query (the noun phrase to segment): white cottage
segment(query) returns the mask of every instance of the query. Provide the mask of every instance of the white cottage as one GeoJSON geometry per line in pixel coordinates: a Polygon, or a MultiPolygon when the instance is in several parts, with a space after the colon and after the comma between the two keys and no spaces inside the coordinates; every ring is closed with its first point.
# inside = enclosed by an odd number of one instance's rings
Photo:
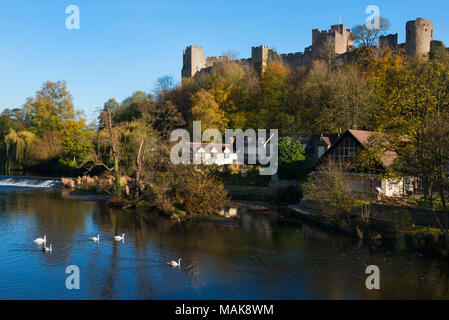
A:
{"type": "Polygon", "coordinates": [[[237,161],[237,153],[233,151],[232,144],[203,143],[191,142],[193,143],[188,143],[190,149],[191,155],[191,162],[194,163],[210,164],[222,165],[231,164],[237,161]]]}

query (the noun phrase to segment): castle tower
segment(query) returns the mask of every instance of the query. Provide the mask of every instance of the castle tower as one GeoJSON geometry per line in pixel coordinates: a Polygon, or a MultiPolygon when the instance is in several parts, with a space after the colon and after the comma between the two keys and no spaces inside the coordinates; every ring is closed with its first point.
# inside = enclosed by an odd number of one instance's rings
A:
{"type": "Polygon", "coordinates": [[[252,62],[255,69],[256,70],[261,74],[264,72],[268,64],[269,48],[266,46],[260,45],[262,46],[256,47],[252,47],[252,62]]]}
{"type": "Polygon", "coordinates": [[[190,78],[194,77],[196,73],[197,73],[206,67],[206,60],[204,54],[204,48],[199,46],[188,46],[183,52],[183,59],[182,78],[190,78]]]}
{"type": "Polygon", "coordinates": [[[331,26],[331,29],[327,31],[323,31],[319,29],[312,29],[312,52],[313,58],[317,58],[321,55],[323,50],[327,50],[330,48],[329,43],[325,43],[330,41],[334,51],[336,55],[340,55],[346,53],[353,44],[352,37],[352,31],[348,29],[342,24],[340,24],[331,26]]]}
{"type": "Polygon", "coordinates": [[[389,50],[396,50],[398,46],[398,35],[397,33],[395,34],[389,34],[384,36],[380,36],[379,39],[379,45],[378,45],[380,49],[389,50]]]}
{"type": "Polygon", "coordinates": [[[411,55],[423,56],[430,53],[431,45],[433,38],[433,25],[431,20],[420,18],[412,21],[408,21],[406,25],[406,54],[411,55]]]}

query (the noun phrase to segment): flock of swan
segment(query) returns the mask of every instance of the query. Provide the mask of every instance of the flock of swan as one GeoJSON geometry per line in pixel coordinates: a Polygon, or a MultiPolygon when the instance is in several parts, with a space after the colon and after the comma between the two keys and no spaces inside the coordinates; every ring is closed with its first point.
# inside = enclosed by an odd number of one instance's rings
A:
{"type": "MultiPolygon", "coordinates": [[[[45,252],[52,252],[52,245],[51,243],[49,247],[46,246],[47,239],[45,234],[43,238],[38,238],[32,241],[36,244],[42,245],[42,251],[45,252]]],[[[178,262],[174,261],[167,262],[167,264],[173,267],[180,267],[182,259],[180,258],[179,257],[178,262]]],[[[124,241],[125,237],[125,236],[124,232],[123,234],[115,236],[114,235],[114,240],[117,241],[124,241]]],[[[89,240],[96,242],[100,242],[100,234],[99,234],[95,237],[90,237],[89,240]]]]}

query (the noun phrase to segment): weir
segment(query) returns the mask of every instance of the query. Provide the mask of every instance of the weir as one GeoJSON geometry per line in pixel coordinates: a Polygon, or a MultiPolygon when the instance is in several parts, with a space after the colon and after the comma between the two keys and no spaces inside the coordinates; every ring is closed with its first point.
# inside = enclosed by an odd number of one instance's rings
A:
{"type": "Polygon", "coordinates": [[[47,188],[61,185],[61,179],[57,178],[39,177],[30,177],[8,176],[0,176],[0,186],[18,187],[33,188],[47,188]]]}

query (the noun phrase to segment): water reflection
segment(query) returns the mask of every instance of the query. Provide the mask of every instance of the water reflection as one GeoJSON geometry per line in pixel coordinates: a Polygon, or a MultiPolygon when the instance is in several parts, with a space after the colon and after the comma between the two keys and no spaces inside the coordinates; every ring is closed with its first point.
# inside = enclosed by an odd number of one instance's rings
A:
{"type": "Polygon", "coordinates": [[[387,247],[373,248],[346,236],[331,233],[310,225],[283,219],[279,214],[241,210],[234,212],[238,217],[237,226],[195,221],[176,222],[141,211],[111,209],[103,204],[78,202],[62,197],[60,190],[34,190],[0,189],[0,287],[0,298],[5,299],[198,299],[431,299],[448,299],[448,266],[445,262],[404,251],[394,251],[387,247]],[[365,268],[366,264],[377,264],[381,271],[381,291],[368,291],[365,287],[365,268]],[[79,265],[81,273],[81,290],[65,290],[65,267],[71,264],[79,265]],[[48,241],[53,244],[53,254],[45,254],[31,240],[46,233],[48,241]],[[165,263],[182,258],[181,268],[171,268],[165,263]],[[126,241],[114,241],[114,235],[126,233],[126,241]],[[102,235],[99,243],[91,242],[88,237],[102,235]]]}

